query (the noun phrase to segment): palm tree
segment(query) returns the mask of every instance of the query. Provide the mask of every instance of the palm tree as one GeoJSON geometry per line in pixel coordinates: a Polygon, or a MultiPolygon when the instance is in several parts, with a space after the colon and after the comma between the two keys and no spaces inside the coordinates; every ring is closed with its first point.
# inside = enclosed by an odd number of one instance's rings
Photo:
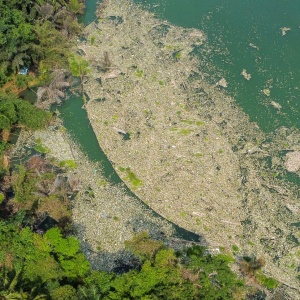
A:
{"type": "Polygon", "coordinates": [[[50,75],[48,79],[44,83],[44,85],[40,86],[37,91],[37,100],[35,104],[38,107],[42,109],[49,109],[52,104],[57,103],[55,104],[60,104],[65,95],[64,89],[70,86],[69,82],[66,79],[66,70],[62,69],[57,69],[59,70],[54,70],[50,75]]]}

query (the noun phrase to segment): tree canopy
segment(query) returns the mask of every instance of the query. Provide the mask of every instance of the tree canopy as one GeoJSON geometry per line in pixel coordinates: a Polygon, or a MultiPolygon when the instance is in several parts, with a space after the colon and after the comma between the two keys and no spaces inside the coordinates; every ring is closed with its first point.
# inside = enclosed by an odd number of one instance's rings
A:
{"type": "Polygon", "coordinates": [[[51,117],[50,113],[45,112],[37,108],[27,101],[20,99],[14,95],[0,93],[0,129],[9,129],[13,126],[18,125],[24,126],[30,129],[38,129],[46,125],[49,121],[51,117]]]}
{"type": "MultiPolygon", "coordinates": [[[[243,289],[243,283],[231,270],[228,265],[230,259],[223,255],[212,256],[205,252],[205,249],[195,246],[177,256],[172,249],[164,247],[160,248],[150,256],[142,262],[141,267],[122,274],[109,273],[101,271],[91,270],[88,262],[80,250],[78,241],[72,236],[64,238],[57,228],[50,229],[43,235],[35,233],[28,227],[21,228],[14,222],[6,222],[0,221],[0,241],[2,246],[0,250],[0,296],[7,300],[9,295],[22,293],[33,298],[39,296],[43,299],[105,299],[110,300],[117,299],[208,299],[212,300],[233,299],[237,293],[243,289]]],[[[153,244],[151,240],[147,239],[148,243],[153,244]]]]}
{"type": "Polygon", "coordinates": [[[70,44],[70,38],[79,33],[81,27],[77,21],[76,14],[82,12],[84,7],[83,1],[75,0],[62,0],[58,1],[50,0],[22,0],[18,1],[14,0],[0,0],[0,85],[9,80],[9,75],[18,71],[25,66],[38,66],[42,60],[49,69],[53,69],[67,65],[67,55],[70,44]]]}
{"type": "Polygon", "coordinates": [[[0,283],[1,289],[0,296],[6,297],[13,293],[25,293],[31,296],[33,292],[41,295],[45,295],[45,299],[51,299],[49,296],[56,288],[62,286],[63,282],[75,284],[81,281],[90,271],[89,263],[79,249],[79,243],[74,237],[63,238],[61,234],[57,228],[50,229],[44,235],[40,235],[31,231],[29,227],[19,228],[15,223],[7,223],[0,221],[0,240],[1,244],[0,255],[0,283]]]}

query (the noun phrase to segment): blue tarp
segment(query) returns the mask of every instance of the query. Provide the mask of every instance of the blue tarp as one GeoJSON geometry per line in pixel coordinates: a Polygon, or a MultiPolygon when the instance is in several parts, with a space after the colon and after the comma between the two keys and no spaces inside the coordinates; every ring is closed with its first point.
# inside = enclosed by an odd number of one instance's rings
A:
{"type": "Polygon", "coordinates": [[[19,74],[23,75],[27,75],[28,71],[28,67],[26,67],[22,68],[19,72],[19,74]]]}

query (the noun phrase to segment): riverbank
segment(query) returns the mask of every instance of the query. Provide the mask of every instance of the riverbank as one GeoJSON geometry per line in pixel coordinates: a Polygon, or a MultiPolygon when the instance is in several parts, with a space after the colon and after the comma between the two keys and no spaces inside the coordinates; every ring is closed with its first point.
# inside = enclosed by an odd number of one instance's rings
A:
{"type": "Polygon", "coordinates": [[[72,217],[75,236],[81,241],[82,249],[88,258],[94,268],[108,271],[112,271],[117,264],[117,261],[125,261],[131,257],[124,249],[124,241],[131,239],[135,234],[143,230],[147,231],[152,238],[168,241],[174,232],[172,226],[168,223],[154,216],[146,207],[142,207],[136,199],[127,195],[121,185],[111,185],[101,174],[100,166],[89,161],[85,155],[73,141],[62,126],[58,123],[57,125],[48,127],[48,129],[31,133],[23,131],[20,135],[12,156],[16,156],[20,153],[25,153],[37,143],[47,150],[46,157],[61,166],[65,162],[71,166],[68,170],[68,177],[79,183],[79,192],[72,202],[72,217]]]}
{"type": "MultiPolygon", "coordinates": [[[[298,265],[299,233],[295,225],[300,208],[296,189],[290,184],[274,177],[275,170],[281,170],[285,159],[279,155],[284,138],[275,144],[254,123],[250,123],[247,117],[229,96],[222,90],[225,86],[216,85],[222,78],[213,85],[208,84],[209,79],[198,67],[202,63],[193,54],[193,49],[203,47],[203,55],[210,55],[205,50],[205,36],[201,31],[176,27],[164,21],[155,19],[151,13],[144,11],[129,1],[109,2],[101,14],[101,19],[87,27],[85,33],[86,40],[78,44],[79,52],[91,63],[92,71],[84,86],[86,92],[90,99],[86,106],[89,118],[102,148],[112,162],[119,175],[140,198],[157,212],[181,226],[204,236],[212,246],[236,247],[238,255],[264,256],[267,262],[264,272],[287,285],[297,289],[297,268],[290,265],[298,265]]],[[[298,150],[297,135],[293,130],[285,129],[285,147],[293,151],[298,150]]]]}

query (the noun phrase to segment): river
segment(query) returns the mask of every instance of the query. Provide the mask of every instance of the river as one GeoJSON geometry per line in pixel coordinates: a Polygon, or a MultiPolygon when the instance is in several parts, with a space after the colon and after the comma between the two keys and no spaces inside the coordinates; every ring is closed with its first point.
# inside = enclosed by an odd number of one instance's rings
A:
{"type": "MultiPolygon", "coordinates": [[[[299,114],[300,110],[299,98],[300,94],[299,84],[300,80],[300,56],[296,54],[300,44],[300,3],[295,0],[282,1],[278,0],[258,0],[254,1],[222,0],[199,1],[195,0],[182,1],[178,0],[135,0],[155,13],[158,17],[166,19],[176,25],[201,29],[207,34],[209,48],[205,51],[210,54],[204,58],[206,71],[209,75],[210,81],[214,82],[223,76],[228,83],[228,93],[233,96],[252,121],[256,122],[265,133],[271,132],[282,126],[300,128],[299,114]],[[252,76],[248,81],[241,75],[242,69],[252,76]]],[[[81,108],[83,103],[81,97],[73,96],[59,108],[64,121],[64,125],[87,154],[92,161],[97,161],[101,163],[104,175],[113,183],[118,183],[122,182],[98,144],[96,137],[89,123],[85,110],[81,108]]],[[[79,19],[86,25],[96,19],[95,12],[98,2],[94,0],[87,0],[85,14],[79,19]]],[[[297,177],[290,174],[290,180],[299,181],[297,177]]],[[[199,49],[199,55],[201,54],[203,49],[199,49]]]]}
{"type": "Polygon", "coordinates": [[[264,132],[270,132],[281,126],[300,128],[300,57],[299,53],[300,43],[300,2],[296,0],[205,0],[201,1],[195,0],[135,0],[139,3],[152,10],[159,17],[179,26],[197,28],[203,30],[207,36],[210,49],[209,55],[205,58],[208,64],[216,67],[211,71],[207,70],[212,79],[223,77],[228,81],[228,92],[233,95],[238,103],[249,116],[251,120],[256,122],[264,132]],[[251,75],[251,79],[247,80],[240,74],[244,68],[251,75]],[[280,110],[272,105],[270,105],[273,100],[281,106],[280,110]],[[270,90],[270,96],[266,96],[262,90],[270,90]]]}
{"type": "MultiPolygon", "coordinates": [[[[226,91],[230,94],[249,117],[250,121],[257,123],[261,130],[268,135],[276,136],[276,130],[283,127],[298,129],[298,138],[300,143],[299,131],[300,127],[300,57],[299,53],[300,45],[300,2],[296,0],[205,0],[201,1],[195,0],[182,1],[178,0],[135,0],[134,2],[142,5],[159,17],[179,26],[203,30],[207,37],[206,49],[199,48],[198,56],[203,63],[199,68],[208,74],[207,79],[212,83],[217,82],[220,78],[224,77],[228,83],[226,91]],[[252,77],[247,81],[241,74],[244,69],[252,77]]],[[[289,172],[281,177],[300,186],[300,176],[289,172]]]]}
{"type": "MultiPolygon", "coordinates": [[[[225,77],[228,83],[228,93],[234,96],[237,102],[249,116],[251,120],[256,122],[264,132],[268,133],[275,130],[281,126],[300,128],[299,112],[300,112],[299,96],[300,68],[299,70],[300,56],[296,54],[300,44],[300,2],[293,0],[285,1],[275,0],[257,1],[219,0],[202,1],[192,0],[187,1],[171,0],[135,0],[155,13],[158,17],[166,19],[174,24],[185,27],[193,27],[203,30],[208,38],[209,50],[209,56],[205,57],[208,66],[207,70],[212,82],[221,77],[225,77]],[[251,76],[251,80],[246,80],[240,74],[244,68],[251,76]],[[273,101],[280,105],[280,109],[274,107],[271,103],[273,101]],[[265,95],[264,90],[269,90],[270,96],[265,95]],[[282,30],[285,26],[287,31],[282,30]]],[[[83,103],[82,97],[71,95],[69,100],[64,102],[59,108],[65,127],[82,149],[88,156],[91,161],[100,162],[104,176],[112,183],[119,185],[122,181],[100,147],[88,119],[86,112],[82,107],[83,103]]],[[[87,0],[85,13],[79,19],[85,26],[96,19],[95,12],[98,2],[94,0],[87,0]]],[[[198,236],[174,225],[178,236],[188,240],[198,240],[198,236]]],[[[299,182],[297,175],[289,174],[289,178],[293,181],[299,182]]],[[[126,188],[128,194],[135,196],[130,190],[126,188]]],[[[142,201],[140,205],[145,205],[142,201]]],[[[153,211],[156,216],[160,216],[153,211]]]]}

